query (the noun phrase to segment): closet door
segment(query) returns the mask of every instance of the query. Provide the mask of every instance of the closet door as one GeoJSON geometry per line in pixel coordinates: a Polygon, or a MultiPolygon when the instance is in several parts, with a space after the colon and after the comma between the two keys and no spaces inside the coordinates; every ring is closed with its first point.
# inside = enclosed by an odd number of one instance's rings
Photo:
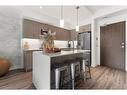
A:
{"type": "Polygon", "coordinates": [[[101,38],[100,36],[101,53],[101,65],[108,66],[112,68],[116,68],[118,69],[125,70],[125,21],[121,22],[116,23],[101,27],[100,28],[101,32],[100,33],[101,38]]]}

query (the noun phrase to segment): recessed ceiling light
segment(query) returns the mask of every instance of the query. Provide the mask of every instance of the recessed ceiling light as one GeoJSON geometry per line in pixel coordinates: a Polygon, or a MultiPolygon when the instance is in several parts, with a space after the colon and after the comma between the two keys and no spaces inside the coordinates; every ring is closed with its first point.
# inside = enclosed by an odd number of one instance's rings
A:
{"type": "Polygon", "coordinates": [[[40,9],[42,9],[42,6],[40,6],[40,9]]]}

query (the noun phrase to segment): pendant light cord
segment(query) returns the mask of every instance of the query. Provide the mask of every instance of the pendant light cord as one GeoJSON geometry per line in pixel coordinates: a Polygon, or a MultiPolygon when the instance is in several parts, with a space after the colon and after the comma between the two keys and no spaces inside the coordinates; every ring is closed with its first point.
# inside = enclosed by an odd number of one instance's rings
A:
{"type": "Polygon", "coordinates": [[[63,6],[61,6],[61,18],[59,19],[63,19],[63,6]]]}
{"type": "Polygon", "coordinates": [[[77,11],[77,26],[78,24],[79,13],[78,12],[79,6],[76,7],[77,11]]]}

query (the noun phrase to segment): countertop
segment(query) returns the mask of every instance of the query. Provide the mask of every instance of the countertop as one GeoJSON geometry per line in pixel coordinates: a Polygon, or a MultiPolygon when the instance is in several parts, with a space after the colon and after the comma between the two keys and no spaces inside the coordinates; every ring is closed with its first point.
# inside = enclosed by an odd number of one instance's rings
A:
{"type": "Polygon", "coordinates": [[[42,49],[25,49],[22,51],[26,52],[29,51],[27,52],[32,51],[42,51],[42,49]]]}
{"type": "MultiPolygon", "coordinates": [[[[23,49],[23,51],[27,52],[28,51],[42,51],[42,49],[23,49]]],[[[74,49],[72,48],[61,48],[61,50],[65,51],[69,51],[74,49]]],[[[76,48],[75,49],[76,51],[76,48]]]]}
{"type": "Polygon", "coordinates": [[[61,50],[63,51],[56,53],[44,53],[41,51],[36,51],[33,53],[40,53],[38,54],[42,53],[41,54],[46,56],[53,57],[61,56],[74,54],[83,53],[88,53],[92,51],[88,50],[77,50],[65,51],[61,50]]]}

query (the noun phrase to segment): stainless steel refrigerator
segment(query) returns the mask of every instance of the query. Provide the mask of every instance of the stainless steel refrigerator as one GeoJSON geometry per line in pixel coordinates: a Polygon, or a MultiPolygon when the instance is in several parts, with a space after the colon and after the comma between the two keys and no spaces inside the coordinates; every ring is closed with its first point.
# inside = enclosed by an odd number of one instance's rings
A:
{"type": "MultiPolygon", "coordinates": [[[[89,50],[91,51],[91,33],[90,31],[86,32],[83,32],[78,34],[78,43],[77,47],[78,49],[89,50]]],[[[85,56],[88,60],[91,65],[91,52],[89,54],[88,52],[85,56]]]]}

